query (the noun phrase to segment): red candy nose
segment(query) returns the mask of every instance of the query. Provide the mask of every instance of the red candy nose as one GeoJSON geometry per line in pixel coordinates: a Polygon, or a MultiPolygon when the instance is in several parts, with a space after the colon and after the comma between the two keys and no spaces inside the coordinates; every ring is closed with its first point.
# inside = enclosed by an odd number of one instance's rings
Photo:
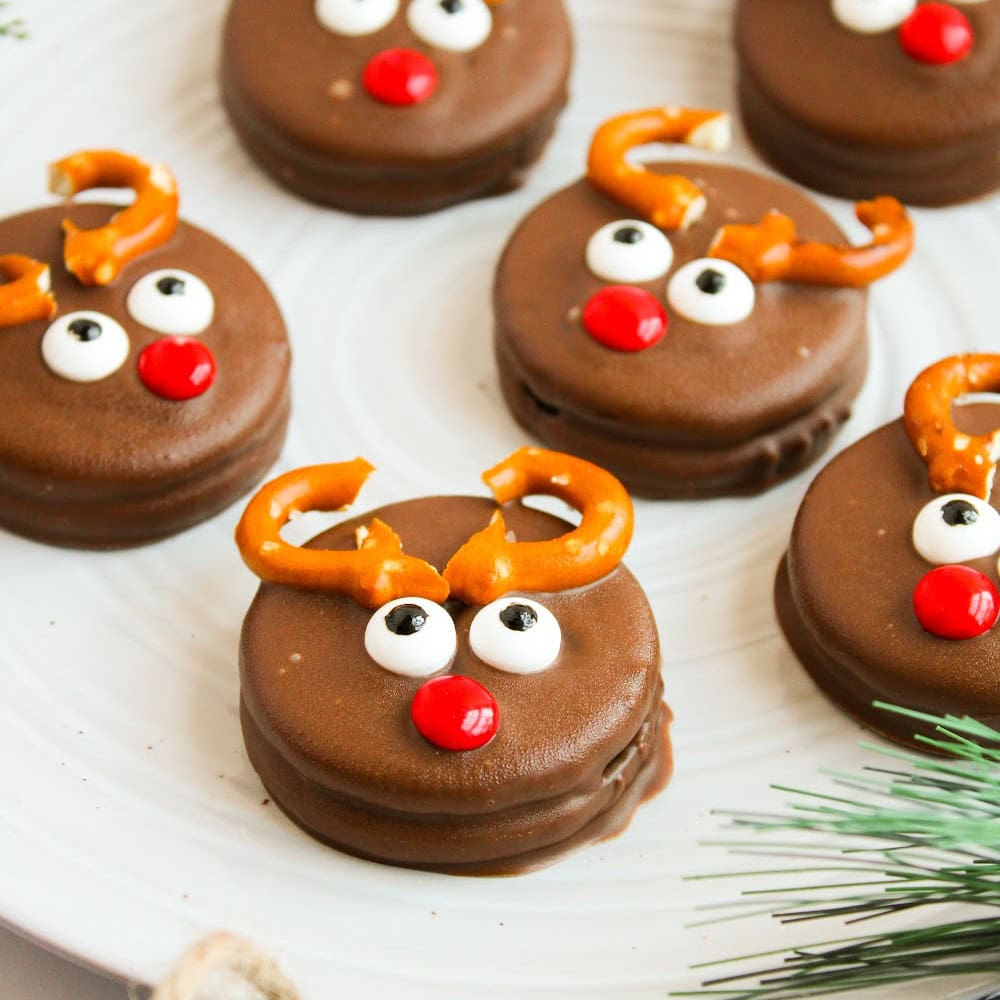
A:
{"type": "Polygon", "coordinates": [[[458,674],[431,679],[417,691],[411,706],[411,717],[417,729],[426,740],[441,749],[459,751],[476,749],[488,743],[496,734],[499,723],[499,711],[496,701],[486,688],[470,678],[458,674]]]}
{"type": "Polygon", "coordinates": [[[374,56],[364,70],[362,80],[367,92],[374,98],[383,103],[396,106],[404,106],[420,103],[430,98],[437,88],[439,79],[435,66],[427,57],[413,50],[399,48],[382,51],[374,56]]]}
{"type": "Polygon", "coordinates": [[[949,4],[940,2],[929,2],[917,6],[911,15],[900,25],[899,32],[900,43],[907,54],[919,61],[935,65],[941,65],[958,61],[967,55],[973,46],[974,36],[970,21],[961,11],[949,4]]]}
{"type": "Polygon", "coordinates": [[[983,634],[993,627],[1000,614],[1000,597],[996,588],[987,576],[969,567],[960,565],[940,566],[927,573],[917,585],[913,598],[914,609],[921,626],[933,635],[948,639],[970,639],[983,634]]]}
{"type": "Polygon", "coordinates": [[[620,351],[633,352],[643,350],[656,344],[666,333],[668,320],[665,310],[656,297],[644,290],[633,286],[617,285],[604,288],[590,299],[583,311],[583,326],[593,338],[607,347],[620,351]]]}
{"type": "Polygon", "coordinates": [[[216,375],[216,363],[211,351],[200,341],[193,338],[174,336],[160,338],[147,346],[141,353],[138,360],[138,374],[145,387],[162,398],[177,401],[186,400],[200,395],[209,389],[216,375]]]}

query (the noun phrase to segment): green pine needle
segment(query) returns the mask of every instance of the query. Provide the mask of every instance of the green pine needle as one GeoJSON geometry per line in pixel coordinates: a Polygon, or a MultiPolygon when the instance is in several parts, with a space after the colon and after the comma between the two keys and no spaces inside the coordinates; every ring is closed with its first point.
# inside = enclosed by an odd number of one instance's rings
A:
{"type": "Polygon", "coordinates": [[[674,996],[716,996],[734,1000],[790,1000],[942,976],[995,974],[1000,982],[1000,732],[971,718],[937,717],[881,703],[879,707],[936,726],[938,737],[916,736],[918,741],[949,757],[933,758],[867,743],[862,745],[895,762],[892,768],[867,768],[865,775],[829,774],[844,795],[772,786],[795,797],[784,814],[728,813],[732,827],[754,837],[716,843],[738,853],[781,859],[781,866],[697,878],[747,877],[772,879],[784,876],[787,884],[743,891],[742,905],[731,905],[700,925],[760,914],[763,902],[772,916],[785,925],[836,917],[851,926],[917,909],[964,903],[980,908],[971,919],[831,941],[803,948],[746,956],[697,968],[749,962],[766,963],[749,971],[708,979],[701,990],[674,996]]]}
{"type": "MultiPolygon", "coordinates": [[[[5,21],[0,21],[0,37],[8,37],[18,40],[23,40],[29,37],[29,33],[26,25],[22,18],[15,17],[5,21]]],[[[0,0],[0,10],[10,6],[9,0],[0,0]]]]}

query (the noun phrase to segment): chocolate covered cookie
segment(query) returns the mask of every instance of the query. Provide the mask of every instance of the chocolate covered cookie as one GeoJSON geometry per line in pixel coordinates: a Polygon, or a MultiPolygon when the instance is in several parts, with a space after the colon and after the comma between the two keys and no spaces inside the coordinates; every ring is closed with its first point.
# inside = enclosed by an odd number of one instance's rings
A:
{"type": "Polygon", "coordinates": [[[225,24],[221,73],[223,97],[233,125],[251,156],[282,185],[309,200],[359,213],[397,215],[429,212],[469,199],[517,188],[527,168],[540,156],[566,99],[572,52],[571,34],[561,0],[233,0],[225,24]]]}
{"type": "Polygon", "coordinates": [[[640,802],[664,787],[671,765],[656,626],[642,588],[620,562],[633,530],[631,504],[621,485],[604,471],[566,455],[524,448],[484,476],[497,499],[445,495],[399,503],[337,525],[300,549],[281,541],[280,527],[297,510],[340,508],[352,502],[372,467],[362,461],[298,470],[264,487],[251,503],[236,533],[243,557],[264,582],[246,616],[241,639],[241,719],[248,754],[274,801],[308,833],[348,853],[379,862],[451,873],[512,874],[547,864],[570,849],[621,832],[640,802]],[[521,504],[520,497],[543,493],[559,496],[583,513],[579,527],[521,504]]]}
{"type": "Polygon", "coordinates": [[[931,734],[934,728],[872,707],[877,699],[933,715],[970,715],[994,727],[1000,724],[1000,645],[997,553],[1000,549],[1000,491],[994,483],[994,456],[1000,443],[1000,404],[951,405],[965,393],[1000,390],[1000,355],[964,355],[945,359],[919,375],[908,392],[905,417],[877,430],[838,456],[817,476],[798,513],[787,554],[777,574],[775,597],[780,625],[799,660],[829,697],[867,726],[898,742],[912,744],[914,731],[931,734]]]}
{"type": "Polygon", "coordinates": [[[521,223],[501,258],[494,288],[495,348],[504,398],[517,420],[548,445],[576,453],[607,467],[634,493],[654,497],[693,497],[761,492],[816,459],[848,414],[865,375],[867,363],[866,284],[899,266],[911,249],[913,229],[901,205],[887,197],[858,206],[858,215],[874,234],[869,247],[850,247],[838,227],[817,205],[787,184],[726,165],[688,162],[635,165],[625,159],[629,147],[655,141],[679,141],[720,150],[728,140],[728,118],[720,113],[664,108],[623,116],[604,125],[594,138],[588,178],[552,196],[521,223]]]}
{"type": "Polygon", "coordinates": [[[0,335],[5,349],[0,380],[0,526],[51,544],[97,548],[137,545],[173,534],[214,514],[251,489],[277,457],[284,438],[289,409],[289,349],[279,308],[262,280],[240,256],[213,236],[177,218],[177,187],[169,171],[124,154],[104,151],[79,153],[53,166],[53,190],[65,196],[93,187],[132,187],[137,197],[129,207],[90,203],[43,208],[0,220],[0,335]]]}
{"type": "Polygon", "coordinates": [[[734,37],[739,61],[739,96],[745,126],[757,148],[783,173],[818,190],[849,198],[866,198],[890,192],[909,204],[944,205],[974,198],[1000,187],[1000,0],[960,0],[951,4],[914,0],[738,0],[734,37]]]}

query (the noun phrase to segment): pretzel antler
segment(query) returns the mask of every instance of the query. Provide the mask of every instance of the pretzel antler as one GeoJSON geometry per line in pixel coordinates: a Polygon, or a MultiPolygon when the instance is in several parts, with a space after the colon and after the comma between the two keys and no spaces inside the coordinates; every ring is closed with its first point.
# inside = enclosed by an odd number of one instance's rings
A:
{"type": "Polygon", "coordinates": [[[913,224],[902,204],[893,197],[881,197],[874,200],[856,203],[856,216],[873,234],[872,242],[862,247],[840,246],[796,239],[795,221],[780,212],[772,211],[757,225],[727,225],[718,230],[708,256],[727,260],[737,265],[756,283],[778,280],[828,286],[863,287],[897,269],[910,256],[914,241],[913,224]]]}
{"type": "Polygon", "coordinates": [[[443,576],[450,585],[451,596],[473,605],[484,605],[511,591],[559,591],[589,584],[611,572],[619,564],[630,541],[633,527],[633,508],[627,492],[614,476],[597,466],[566,454],[534,448],[523,448],[482,476],[499,504],[534,494],[557,495],[583,514],[579,527],[551,541],[518,543],[507,539],[507,529],[501,513],[497,510],[488,526],[466,542],[447,564],[443,576]]]}
{"type": "Polygon", "coordinates": [[[50,188],[53,193],[69,198],[79,192],[99,187],[132,188],[136,195],[134,203],[114,215],[109,223],[97,229],[81,230],[69,218],[63,221],[65,234],[64,259],[66,267],[83,285],[106,285],[116,278],[125,264],[167,241],[176,229],[179,197],[175,180],[167,168],[149,164],[139,158],[115,151],[81,151],[50,166],[50,188]]]}
{"type": "Polygon", "coordinates": [[[291,545],[280,538],[280,530],[295,513],[316,510],[338,510],[350,506],[374,467],[360,457],[350,462],[314,466],[292,471],[265,485],[250,502],[237,527],[236,541],[245,564],[262,580],[307,589],[347,594],[363,607],[376,608],[400,597],[420,596],[441,604],[448,596],[448,584],[428,562],[403,554],[401,541],[392,529],[377,518],[358,532],[358,549],[351,551],[308,549],[291,545]]]}
{"type": "Polygon", "coordinates": [[[0,274],[6,281],[0,288],[0,328],[34,321],[52,319],[57,311],[57,304],[51,289],[50,267],[26,256],[17,254],[0,255],[0,274]]]}
{"type": "Polygon", "coordinates": [[[912,383],[905,397],[904,424],[910,440],[929,468],[929,486],[937,492],[971,494],[987,501],[991,493],[1000,449],[1000,428],[987,435],[967,435],[957,429],[952,418],[952,402],[968,393],[1000,391],[1000,354],[981,353],[948,357],[925,369],[912,383]]]}
{"type": "Polygon", "coordinates": [[[626,155],[632,148],[654,142],[684,143],[711,150],[724,150],[730,143],[730,119],[724,112],[695,110],[677,107],[661,107],[622,115],[606,122],[596,132],[589,152],[588,177],[595,186],[627,207],[635,210],[659,228],[671,230],[687,228],[704,214],[707,204],[704,194],[693,182],[684,176],[654,174],[642,166],[629,163],[626,155]]]}

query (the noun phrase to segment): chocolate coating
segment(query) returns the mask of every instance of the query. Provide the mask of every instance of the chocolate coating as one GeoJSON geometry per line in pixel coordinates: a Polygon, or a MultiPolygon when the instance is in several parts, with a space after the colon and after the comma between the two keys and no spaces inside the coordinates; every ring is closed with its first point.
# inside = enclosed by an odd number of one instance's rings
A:
{"type": "Polygon", "coordinates": [[[124,365],[104,380],[83,384],[56,376],[43,362],[39,344],[50,322],[40,321],[0,330],[5,361],[0,380],[0,526],[55,545],[108,548],[140,544],[176,533],[214,514],[251,489],[277,457],[284,439],[289,409],[289,348],[279,308],[262,280],[241,257],[216,238],[183,221],[169,242],[128,265],[110,287],[84,287],[63,267],[61,221],[67,215],[84,228],[103,225],[117,207],[92,203],[39,209],[0,221],[0,248],[49,263],[60,316],[79,310],[97,311],[118,320],[129,336],[130,354],[124,365]],[[125,305],[128,293],[141,276],[166,267],[192,272],[205,281],[215,296],[215,319],[198,338],[213,352],[219,371],[205,394],[181,403],[156,397],[140,382],[135,361],[144,347],[162,335],[132,320],[125,305]]]}
{"type": "MultiPolygon", "coordinates": [[[[424,681],[391,673],[369,658],[363,636],[371,613],[346,597],[262,585],[247,615],[241,639],[241,716],[248,755],[274,800],[309,833],[351,854],[396,865],[467,874],[512,874],[548,863],[572,848],[624,830],[640,800],[660,791],[669,776],[668,709],[663,705],[656,626],[644,594],[628,570],[620,566],[600,582],[571,592],[530,595],[552,611],[562,628],[562,651],[551,669],[526,677],[488,667],[469,650],[468,629],[478,608],[448,604],[458,631],[458,653],[446,673],[466,675],[487,686],[499,704],[500,728],[494,740],[478,750],[455,753],[437,749],[420,736],[409,717],[410,702],[424,681]]],[[[405,551],[442,567],[467,538],[487,524],[496,506],[489,500],[469,497],[436,497],[395,504],[338,525],[310,543],[311,547],[354,548],[354,530],[378,515],[401,536],[405,551]]],[[[504,519],[520,540],[548,539],[567,531],[566,522],[518,504],[505,506],[504,519]]]]}
{"type": "Polygon", "coordinates": [[[527,167],[539,157],[567,100],[567,82],[572,60],[572,39],[562,0],[506,0],[492,8],[493,30],[482,46],[466,54],[423,44],[407,26],[405,1],[393,21],[376,33],[353,38],[336,35],[318,22],[312,0],[233,0],[223,35],[221,82],[226,108],[244,146],[264,169],[287,188],[312,201],[360,213],[401,215],[430,212],[464,200],[517,188],[527,167]],[[364,68],[375,54],[398,46],[427,54],[439,72],[440,84],[434,96],[422,103],[402,108],[383,105],[367,94],[361,82],[364,68]]]}
{"type": "Polygon", "coordinates": [[[856,200],[889,193],[912,204],[943,205],[971,199],[1000,187],[1000,0],[959,6],[974,28],[975,42],[972,52],[958,63],[941,66],[923,64],[905,54],[895,29],[875,34],[856,33],[841,25],[832,13],[830,0],[740,0],[736,13],[735,41],[740,64],[739,91],[744,123],[754,144],[782,173],[819,190],[856,200]]]}
{"type": "MultiPolygon", "coordinates": [[[[834,459],[814,481],[798,513],[788,551],[776,578],[775,596],[779,622],[795,654],[826,694],[865,725],[896,741],[913,746],[914,732],[931,733],[931,727],[871,707],[875,699],[935,714],[971,715],[990,725],[1000,727],[1000,627],[972,640],[954,641],[934,637],[922,629],[912,609],[913,594],[919,580],[934,567],[919,556],[910,539],[915,515],[936,496],[927,485],[927,468],[910,443],[900,419],[872,433],[834,459]]],[[[957,406],[956,421],[967,433],[984,433],[1000,425],[1000,405],[957,406]]],[[[996,555],[966,563],[998,582],[996,555]]],[[[1000,508],[1000,488],[994,489],[990,503],[1000,508]]]]}
{"type": "Polygon", "coordinates": [[[505,400],[519,422],[551,447],[575,452],[610,469],[632,492],[651,497],[686,497],[760,492],[815,460],[848,414],[867,370],[866,291],[776,283],[757,285],[755,312],[741,323],[718,328],[692,322],[665,305],[668,278],[690,260],[705,257],[717,228],[731,222],[756,222],[774,208],[796,219],[801,237],[841,244],[847,239],[818,205],[785,184],[735,168],[705,164],[657,164],[654,170],[681,173],[696,181],[708,197],[705,217],[685,232],[667,233],[675,253],[670,275],[639,285],[662,300],[670,317],[667,334],[657,345],[637,353],[622,353],[602,346],[584,330],[580,314],[590,297],[609,284],[590,273],[585,256],[588,239],[604,224],[630,217],[630,211],[582,181],[556,194],[527,217],[512,237],[499,265],[494,292],[496,353],[505,400]]]}

